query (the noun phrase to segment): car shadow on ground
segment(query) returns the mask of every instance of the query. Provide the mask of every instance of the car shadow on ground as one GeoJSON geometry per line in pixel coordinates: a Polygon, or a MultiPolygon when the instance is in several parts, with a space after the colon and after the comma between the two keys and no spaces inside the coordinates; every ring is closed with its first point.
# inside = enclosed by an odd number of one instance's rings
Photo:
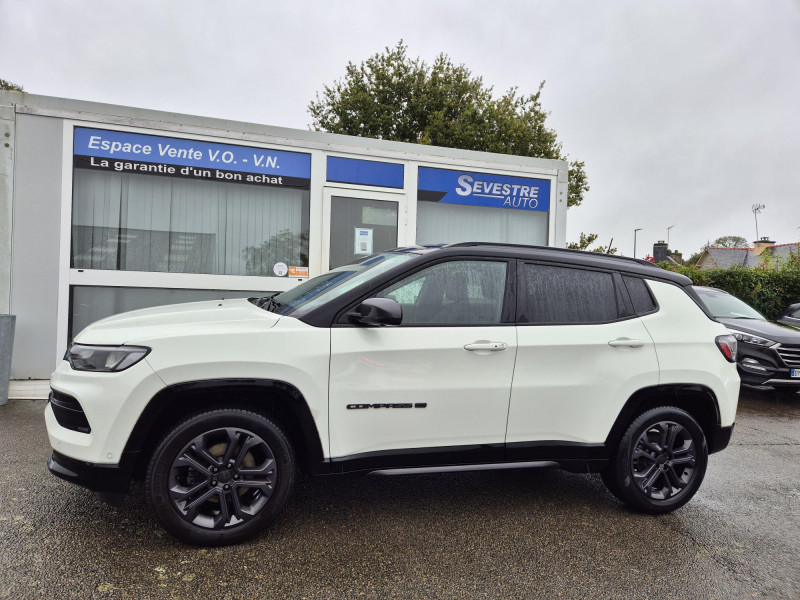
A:
{"type": "MultiPolygon", "coordinates": [[[[608,493],[598,475],[569,473],[553,468],[530,468],[523,469],[386,476],[380,475],[363,475],[318,479],[298,474],[293,495],[273,528],[273,535],[303,537],[312,531],[342,525],[374,535],[396,534],[395,527],[425,530],[432,522],[501,520],[517,518],[520,512],[534,511],[554,515],[587,511],[599,517],[606,512],[635,515],[608,493]]],[[[140,543],[184,546],[160,530],[145,501],[143,485],[135,481],[124,505],[119,508],[110,507],[85,489],[70,490],[83,497],[81,501],[70,501],[59,509],[71,514],[64,517],[71,520],[85,518],[87,512],[100,517],[92,520],[92,527],[102,531],[102,535],[124,540],[139,539],[140,543]]]]}

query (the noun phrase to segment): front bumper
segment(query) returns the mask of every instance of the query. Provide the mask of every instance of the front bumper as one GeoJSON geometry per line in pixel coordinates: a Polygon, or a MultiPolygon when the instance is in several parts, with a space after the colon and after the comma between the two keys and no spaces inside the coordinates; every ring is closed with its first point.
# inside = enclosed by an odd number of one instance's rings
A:
{"type": "Polygon", "coordinates": [[[768,386],[800,389],[800,378],[791,378],[791,371],[773,348],[758,348],[750,345],[740,344],[737,360],[737,369],[743,384],[758,386],[768,386]]]}
{"type": "Polygon", "coordinates": [[[770,386],[775,387],[800,389],[800,378],[791,378],[789,369],[772,369],[765,373],[764,371],[755,372],[750,368],[738,364],[738,371],[743,384],[755,386],[770,386]]]}
{"type": "Polygon", "coordinates": [[[67,481],[87,488],[95,492],[105,501],[114,506],[120,506],[127,494],[138,452],[124,452],[121,462],[115,465],[107,464],[95,464],[77,460],[66,456],[54,450],[46,465],[52,474],[67,481]]]}
{"type": "Polygon", "coordinates": [[[97,373],[72,370],[67,361],[61,362],[51,377],[52,399],[45,409],[45,421],[51,447],[60,454],[82,462],[100,465],[116,465],[120,463],[129,437],[143,410],[154,396],[165,387],[163,382],[153,371],[146,359],[130,368],[118,373],[97,373]]]}

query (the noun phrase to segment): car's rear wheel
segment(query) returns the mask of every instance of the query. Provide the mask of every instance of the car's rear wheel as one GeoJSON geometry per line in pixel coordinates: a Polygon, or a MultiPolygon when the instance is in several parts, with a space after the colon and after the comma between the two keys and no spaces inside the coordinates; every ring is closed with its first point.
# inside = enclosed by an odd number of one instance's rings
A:
{"type": "Polygon", "coordinates": [[[147,472],[145,482],[148,501],[158,520],[172,535],[188,543],[212,546],[237,543],[255,535],[273,522],[289,496],[295,478],[295,461],[290,442],[279,426],[263,416],[249,411],[236,409],[221,409],[199,413],[183,421],[166,434],[152,456],[147,472]]]}
{"type": "Polygon", "coordinates": [[[702,482],[706,471],[708,454],[707,444],[703,430],[691,415],[677,407],[658,407],[645,412],[634,419],[623,436],[615,453],[602,475],[604,481],[611,492],[630,507],[642,512],[656,514],[669,512],[682,506],[692,498],[702,482]]]}

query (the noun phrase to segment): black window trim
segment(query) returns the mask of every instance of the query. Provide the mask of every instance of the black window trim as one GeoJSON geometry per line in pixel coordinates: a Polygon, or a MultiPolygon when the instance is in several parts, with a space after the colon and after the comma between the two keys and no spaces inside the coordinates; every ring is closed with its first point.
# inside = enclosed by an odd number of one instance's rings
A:
{"type": "Polygon", "coordinates": [[[445,262],[468,261],[503,262],[507,264],[506,282],[500,319],[499,323],[414,323],[402,324],[392,327],[399,328],[442,327],[483,327],[516,326],[514,316],[516,312],[516,299],[518,262],[515,258],[509,257],[464,255],[456,255],[443,257],[416,265],[411,269],[373,287],[369,292],[362,295],[338,311],[331,324],[331,328],[362,328],[366,326],[350,322],[345,315],[366,299],[373,297],[377,293],[411,276],[420,271],[445,262]]]}
{"type": "Polygon", "coordinates": [[[557,261],[531,260],[519,260],[517,278],[518,283],[519,299],[515,316],[515,321],[518,326],[531,326],[544,327],[548,326],[599,325],[621,322],[637,318],[638,316],[633,309],[633,305],[619,271],[609,269],[590,267],[583,265],[578,265],[557,261]],[[521,320],[521,308],[527,304],[527,286],[523,284],[524,280],[524,270],[526,265],[536,265],[567,268],[605,273],[612,275],[612,283],[616,292],[623,300],[624,309],[627,314],[612,320],[572,322],[537,322],[521,320]]]}

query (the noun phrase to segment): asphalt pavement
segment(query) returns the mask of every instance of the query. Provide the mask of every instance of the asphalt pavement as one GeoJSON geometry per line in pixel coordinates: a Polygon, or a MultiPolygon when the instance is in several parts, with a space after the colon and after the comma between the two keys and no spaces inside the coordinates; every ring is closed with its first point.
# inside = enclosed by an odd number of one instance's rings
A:
{"type": "Polygon", "coordinates": [[[52,477],[44,466],[50,451],[43,422],[43,401],[18,400],[0,408],[0,599],[177,598],[649,598],[800,598],[800,396],[783,400],[764,393],[743,392],[731,447],[711,457],[705,482],[691,503],[671,514],[653,518],[628,511],[608,493],[597,475],[574,475],[556,470],[525,470],[349,479],[322,483],[302,479],[279,521],[259,538],[239,546],[216,549],[191,548],[172,539],[156,525],[137,487],[122,509],[110,507],[85,490],[52,477]]]}

